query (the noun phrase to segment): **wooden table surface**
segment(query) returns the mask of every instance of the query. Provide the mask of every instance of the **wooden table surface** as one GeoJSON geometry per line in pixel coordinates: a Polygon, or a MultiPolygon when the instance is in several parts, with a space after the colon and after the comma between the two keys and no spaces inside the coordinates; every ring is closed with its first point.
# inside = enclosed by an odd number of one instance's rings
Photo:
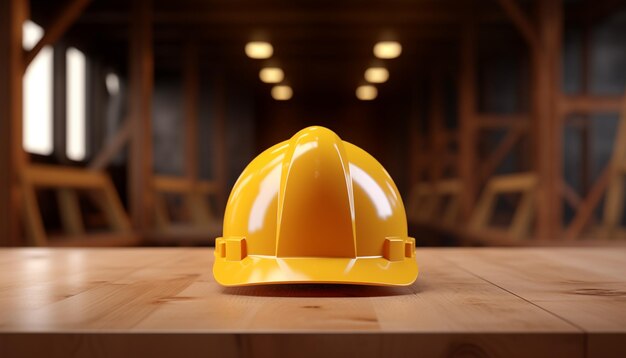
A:
{"type": "Polygon", "coordinates": [[[408,287],[393,288],[335,285],[285,285],[227,288],[220,287],[212,278],[213,251],[205,248],[47,249],[0,249],[0,356],[154,356],[287,357],[354,357],[430,356],[445,357],[626,357],[626,249],[620,248],[417,249],[417,256],[421,272],[416,283],[408,287]]]}

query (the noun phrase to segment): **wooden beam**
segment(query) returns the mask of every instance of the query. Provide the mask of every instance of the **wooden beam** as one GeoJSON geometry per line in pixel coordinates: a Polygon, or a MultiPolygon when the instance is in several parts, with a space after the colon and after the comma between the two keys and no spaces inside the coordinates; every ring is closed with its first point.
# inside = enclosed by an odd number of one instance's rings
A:
{"type": "Polygon", "coordinates": [[[22,26],[26,18],[26,8],[27,4],[25,0],[5,0],[0,2],[0,163],[0,246],[12,246],[21,244],[20,215],[22,207],[19,192],[19,174],[27,161],[22,145],[22,75],[23,71],[22,26]]]}
{"type": "Polygon", "coordinates": [[[582,203],[582,200],[580,196],[576,191],[576,190],[566,183],[563,183],[562,187],[563,189],[563,196],[567,203],[576,211],[577,211],[582,203]]]}
{"type": "Polygon", "coordinates": [[[21,193],[24,216],[23,220],[25,228],[25,232],[28,237],[28,244],[36,246],[45,246],[47,243],[47,237],[36,195],[35,187],[26,181],[22,181],[20,188],[21,188],[21,193]]]}
{"type": "Polygon", "coordinates": [[[501,141],[496,148],[492,150],[488,158],[482,164],[480,172],[480,180],[483,181],[489,178],[496,170],[501,163],[518,142],[521,138],[524,132],[518,129],[511,129],[501,141]]]}
{"type": "Polygon", "coordinates": [[[219,190],[219,184],[213,181],[198,181],[196,184],[195,190],[199,193],[206,195],[207,194],[213,194],[218,192],[219,190]]]}
{"type": "Polygon", "coordinates": [[[488,183],[475,209],[469,225],[471,231],[477,231],[481,232],[489,227],[489,220],[493,213],[495,207],[497,196],[504,193],[512,193],[517,192],[522,194],[521,200],[516,209],[511,224],[507,230],[502,232],[502,236],[511,235],[510,237],[521,238],[527,234],[534,212],[535,189],[537,182],[537,177],[535,173],[518,173],[499,176],[492,178],[488,183]]]}
{"type": "Polygon", "coordinates": [[[409,183],[411,187],[422,179],[421,176],[422,159],[421,154],[422,152],[421,147],[425,139],[421,132],[421,114],[419,96],[419,79],[415,76],[412,86],[411,109],[408,129],[409,133],[410,166],[409,175],[409,183]]]}
{"type": "Polygon", "coordinates": [[[184,130],[185,146],[184,150],[185,156],[185,171],[187,178],[193,182],[197,181],[198,175],[198,117],[199,81],[198,58],[198,46],[192,43],[187,43],[185,47],[183,66],[184,90],[184,98],[183,100],[185,124],[184,130]]]}
{"type": "Polygon", "coordinates": [[[624,208],[624,180],[626,165],[626,98],[623,101],[623,108],[615,139],[613,150],[613,154],[610,161],[610,177],[606,194],[603,216],[603,227],[607,230],[607,236],[614,236],[613,234],[621,224],[624,208]]]}
{"type": "Polygon", "coordinates": [[[173,176],[155,175],[152,179],[152,185],[155,191],[165,193],[188,193],[194,191],[194,183],[189,178],[173,176]]]}
{"type": "Polygon", "coordinates": [[[55,19],[52,21],[50,26],[45,29],[44,34],[35,46],[24,55],[24,70],[26,69],[42,48],[48,45],[54,44],[76,20],[84,10],[91,0],[68,0],[55,19]]]}
{"type": "Polygon", "coordinates": [[[476,100],[476,50],[477,46],[476,41],[477,32],[475,23],[469,22],[464,25],[462,30],[459,61],[459,123],[459,144],[458,171],[463,189],[459,199],[461,218],[465,221],[469,221],[477,196],[477,180],[476,171],[477,155],[476,100]]]}
{"type": "MultiPolygon", "coordinates": [[[[445,155],[448,151],[445,124],[445,106],[444,101],[443,80],[440,68],[437,67],[433,69],[430,79],[430,93],[431,97],[430,102],[429,122],[430,126],[431,152],[432,157],[439,157],[445,155]]],[[[443,177],[445,168],[441,160],[433,160],[430,166],[430,179],[436,182],[443,177]]]]}
{"type": "Polygon", "coordinates": [[[133,18],[130,28],[130,117],[132,119],[131,144],[129,160],[129,197],[131,220],[134,229],[141,233],[151,228],[153,202],[151,180],[153,168],[152,145],[152,114],[151,110],[154,75],[152,28],[152,2],[148,0],[132,0],[131,11],[133,18]]]}
{"type": "Polygon", "coordinates": [[[59,213],[62,225],[66,234],[73,236],[76,235],[82,235],[85,233],[79,199],[78,195],[76,190],[67,188],[61,188],[57,190],[57,197],[59,209],[59,213]]]}
{"type": "Polygon", "coordinates": [[[481,113],[476,115],[476,125],[482,129],[491,129],[514,128],[521,128],[525,129],[529,127],[530,121],[530,116],[526,114],[489,114],[481,113]]]}
{"type": "MultiPolygon", "coordinates": [[[[580,176],[582,192],[587,193],[591,184],[591,168],[593,167],[591,151],[592,149],[592,142],[591,127],[589,123],[590,115],[585,113],[583,124],[580,128],[580,133],[581,149],[580,153],[581,157],[581,165],[580,176]]],[[[589,24],[583,26],[582,40],[580,57],[582,71],[581,75],[582,79],[581,88],[583,95],[589,95],[591,76],[591,66],[592,28],[589,24]]],[[[590,1],[586,0],[585,3],[590,3],[590,1]]]]}
{"type": "Polygon", "coordinates": [[[119,234],[121,233],[128,234],[132,232],[131,224],[117,192],[112,182],[108,176],[105,176],[105,183],[102,188],[102,190],[96,191],[94,197],[95,201],[94,202],[103,212],[110,226],[115,232],[119,234]]]}
{"type": "Polygon", "coordinates": [[[223,73],[220,73],[215,80],[215,110],[214,133],[213,137],[215,146],[214,167],[214,172],[216,176],[214,180],[218,183],[219,189],[217,197],[220,211],[225,208],[228,193],[226,192],[227,168],[226,166],[229,161],[227,159],[228,151],[227,153],[226,114],[227,107],[226,104],[226,84],[223,73]]]}
{"type": "MultiPolygon", "coordinates": [[[[443,24],[456,24],[464,19],[468,11],[476,10],[476,15],[481,21],[490,22],[501,22],[506,20],[500,11],[496,11],[490,4],[463,2],[451,8],[444,3],[428,1],[430,2],[416,2],[408,6],[402,3],[373,3],[366,7],[355,4],[351,6],[340,6],[331,10],[310,8],[304,11],[297,4],[285,4],[278,6],[268,4],[248,3],[245,11],[238,7],[228,3],[208,9],[186,6],[182,4],[173,11],[161,10],[155,11],[154,18],[156,25],[169,25],[192,24],[201,25],[210,24],[214,25],[231,24],[235,26],[260,24],[283,25],[314,25],[322,23],[347,24],[351,26],[384,24],[385,25],[422,24],[432,25],[443,24]]],[[[121,12],[105,10],[91,13],[80,20],[85,23],[108,24],[123,24],[131,22],[133,18],[121,12]]]]}
{"type": "MultiPolygon", "coordinates": [[[[185,148],[185,172],[187,179],[191,182],[194,189],[198,180],[199,163],[198,156],[199,149],[198,144],[198,122],[199,116],[198,112],[199,104],[199,56],[197,43],[187,43],[185,46],[183,66],[184,88],[185,148]]],[[[211,220],[210,211],[208,207],[207,198],[194,190],[186,194],[185,199],[187,208],[194,224],[200,227],[209,225],[211,220]]]]}
{"type": "Polygon", "coordinates": [[[565,95],[561,97],[561,110],[563,114],[578,113],[587,114],[597,112],[617,112],[621,111],[624,98],[623,95],[592,96],[592,95],[565,95]]]}
{"type": "Polygon", "coordinates": [[[540,43],[536,29],[532,22],[520,7],[516,0],[497,0],[497,1],[523,37],[531,48],[536,49],[540,49],[540,43]]]}
{"type": "Polygon", "coordinates": [[[105,185],[108,179],[106,175],[102,173],[88,171],[75,167],[60,166],[56,165],[32,164],[24,168],[21,173],[22,181],[28,182],[35,187],[60,188],[89,189],[96,189],[105,185]]]}
{"type": "Polygon", "coordinates": [[[562,0],[542,0],[535,2],[539,23],[540,49],[533,49],[531,56],[532,60],[532,104],[534,115],[533,121],[534,157],[535,168],[539,179],[536,198],[537,208],[537,238],[544,240],[555,240],[559,238],[562,225],[562,158],[563,136],[561,115],[558,111],[560,87],[562,33],[563,23],[562,13],[563,7],[562,0]]]}
{"type": "Polygon", "coordinates": [[[496,177],[490,180],[489,187],[498,193],[514,192],[526,190],[530,190],[534,189],[537,183],[537,177],[535,173],[516,173],[512,174],[501,175],[496,177]]]}
{"type": "Polygon", "coordinates": [[[582,232],[592,216],[594,211],[600,202],[606,189],[608,186],[610,178],[610,165],[607,165],[604,169],[595,183],[590,190],[588,194],[581,203],[575,216],[568,226],[563,235],[566,240],[572,240],[578,238],[582,232]]]}
{"type": "Polygon", "coordinates": [[[133,120],[127,117],[124,121],[121,127],[115,135],[109,139],[104,147],[90,163],[88,168],[91,170],[104,170],[128,142],[131,137],[134,124],[133,120]]]}

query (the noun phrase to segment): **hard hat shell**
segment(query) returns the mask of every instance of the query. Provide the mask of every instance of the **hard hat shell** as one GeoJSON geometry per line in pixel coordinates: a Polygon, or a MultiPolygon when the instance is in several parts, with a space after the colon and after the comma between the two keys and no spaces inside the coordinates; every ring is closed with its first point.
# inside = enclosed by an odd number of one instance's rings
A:
{"type": "Polygon", "coordinates": [[[213,271],[215,279],[224,286],[233,286],[278,283],[334,283],[380,285],[409,285],[417,279],[418,269],[415,257],[415,240],[407,236],[406,214],[399,192],[390,176],[378,161],[359,147],[341,140],[334,132],[323,127],[316,126],[303,129],[291,138],[268,149],[255,158],[243,172],[232,189],[225,212],[223,237],[217,238],[213,271]]]}

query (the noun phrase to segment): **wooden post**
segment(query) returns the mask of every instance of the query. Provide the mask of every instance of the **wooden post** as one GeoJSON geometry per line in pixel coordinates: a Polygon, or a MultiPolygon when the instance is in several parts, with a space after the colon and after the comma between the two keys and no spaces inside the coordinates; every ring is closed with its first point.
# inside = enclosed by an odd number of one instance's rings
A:
{"type": "MultiPolygon", "coordinates": [[[[586,194],[590,188],[591,180],[592,156],[590,155],[591,145],[590,125],[589,121],[592,117],[588,114],[584,114],[583,124],[580,129],[581,151],[581,174],[580,178],[581,182],[582,193],[586,194]]],[[[584,24],[581,54],[582,80],[581,88],[583,95],[589,95],[590,83],[591,49],[591,29],[589,24],[584,24]]]]}
{"type": "Polygon", "coordinates": [[[459,141],[458,170],[463,189],[460,196],[460,211],[462,220],[468,221],[475,203],[477,194],[477,179],[478,179],[476,162],[477,150],[476,135],[477,137],[476,115],[476,24],[471,21],[464,25],[461,36],[459,72],[459,141]]]}
{"type": "Polygon", "coordinates": [[[134,229],[141,232],[151,228],[153,202],[151,177],[153,169],[152,147],[151,106],[154,76],[152,26],[152,4],[150,0],[133,0],[131,7],[132,20],[130,26],[130,99],[129,108],[133,122],[132,126],[129,168],[129,194],[131,219],[134,229]]]}
{"type": "Polygon", "coordinates": [[[224,75],[220,73],[216,79],[215,84],[215,110],[214,133],[215,156],[214,161],[215,165],[214,167],[215,179],[218,184],[217,197],[219,207],[217,212],[222,212],[225,207],[227,198],[227,189],[226,187],[227,173],[226,163],[228,163],[227,157],[226,136],[226,88],[224,75]]]}
{"type": "MultiPolygon", "coordinates": [[[[184,89],[185,142],[185,173],[192,189],[186,193],[187,206],[194,224],[198,226],[205,226],[209,224],[210,216],[205,196],[196,190],[198,183],[198,167],[199,163],[198,158],[199,149],[198,145],[199,95],[199,69],[198,48],[196,44],[192,43],[185,44],[185,56],[183,65],[184,89]]],[[[163,214],[158,212],[157,216],[163,222],[163,214]]]]}
{"type": "MultiPolygon", "coordinates": [[[[448,139],[444,121],[444,104],[443,81],[440,69],[434,69],[433,73],[430,80],[431,98],[431,104],[429,116],[430,117],[431,133],[430,138],[432,142],[431,151],[432,158],[440,158],[448,154],[448,150],[447,145],[448,139]]],[[[443,162],[439,160],[433,160],[430,165],[431,175],[430,179],[436,182],[443,178],[445,166],[443,162]]]]}
{"type": "Polygon", "coordinates": [[[190,43],[185,46],[183,70],[184,84],[184,97],[183,101],[185,121],[185,146],[184,150],[185,158],[185,173],[188,179],[194,184],[198,178],[198,108],[199,86],[198,59],[198,50],[196,45],[190,43]]]}
{"type": "Polygon", "coordinates": [[[532,21],[530,21],[518,4],[516,0],[497,0],[501,7],[505,12],[519,32],[523,39],[528,43],[530,47],[539,47],[539,40],[537,37],[532,21]]]}
{"type": "Polygon", "coordinates": [[[130,139],[134,128],[134,121],[129,118],[125,118],[122,123],[122,125],[115,135],[111,137],[100,151],[89,164],[88,168],[91,170],[104,170],[114,158],[120,150],[122,150],[130,139]]]}
{"type": "Polygon", "coordinates": [[[421,136],[420,119],[419,86],[419,79],[416,75],[413,82],[413,88],[412,92],[410,116],[408,129],[409,133],[409,156],[410,160],[409,181],[409,191],[421,180],[420,175],[421,174],[420,161],[421,154],[420,145],[421,136]]]}
{"type": "Polygon", "coordinates": [[[614,238],[617,230],[622,220],[624,208],[624,177],[626,166],[626,100],[625,98],[623,111],[621,114],[615,140],[613,147],[613,154],[608,165],[609,176],[605,199],[602,224],[603,228],[603,235],[607,238],[614,238]]]}
{"type": "Polygon", "coordinates": [[[19,174],[26,161],[26,156],[22,146],[22,80],[23,68],[22,25],[26,18],[27,5],[25,0],[2,0],[0,4],[0,161],[0,246],[17,245],[21,243],[20,217],[21,209],[19,193],[19,174]]]}
{"type": "Polygon", "coordinates": [[[533,125],[535,144],[534,161],[539,180],[537,190],[537,239],[558,239],[560,235],[562,222],[562,146],[563,142],[562,121],[559,109],[561,68],[562,16],[562,0],[536,0],[539,23],[539,32],[540,46],[532,49],[533,73],[532,95],[534,118],[533,125]]]}

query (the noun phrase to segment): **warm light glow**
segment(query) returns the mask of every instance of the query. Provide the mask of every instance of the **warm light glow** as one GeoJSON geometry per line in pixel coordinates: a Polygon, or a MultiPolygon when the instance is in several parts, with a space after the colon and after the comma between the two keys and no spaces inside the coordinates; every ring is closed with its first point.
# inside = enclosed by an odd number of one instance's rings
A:
{"type": "Polygon", "coordinates": [[[367,101],[375,99],[377,96],[377,88],[371,85],[362,85],[357,88],[356,93],[357,98],[361,100],[367,101]]]}
{"type": "Polygon", "coordinates": [[[108,73],[106,76],[105,81],[106,87],[108,92],[110,96],[114,96],[118,94],[120,89],[120,85],[119,78],[115,73],[108,73]]]}
{"type": "Polygon", "coordinates": [[[401,44],[395,41],[383,41],[377,43],[374,47],[373,51],[375,56],[382,59],[392,59],[398,57],[402,52],[402,48],[401,44]]]}
{"type": "MultiPolygon", "coordinates": [[[[37,55],[29,65],[23,78],[23,146],[26,151],[37,154],[48,155],[53,152],[52,120],[53,106],[52,102],[53,50],[50,46],[45,46],[37,55]]],[[[44,34],[43,29],[32,21],[26,21],[23,25],[23,49],[28,50],[32,49],[44,34]]]]}
{"type": "Polygon", "coordinates": [[[86,59],[84,54],[75,48],[71,47],[67,49],[66,56],[67,71],[66,75],[67,87],[66,105],[67,107],[67,125],[66,129],[67,147],[67,157],[73,160],[84,160],[86,151],[85,141],[86,133],[85,128],[86,106],[86,80],[85,76],[86,72],[86,59]]]}
{"type": "Polygon", "coordinates": [[[41,27],[32,21],[28,20],[23,23],[23,34],[22,45],[25,51],[31,50],[43,36],[44,32],[42,27],[41,27]]]}
{"type": "Polygon", "coordinates": [[[277,83],[281,82],[284,78],[284,74],[282,70],[282,69],[274,67],[272,67],[262,68],[259,74],[260,80],[266,83],[277,83]]]}
{"type": "Polygon", "coordinates": [[[387,81],[389,77],[389,73],[387,69],[383,67],[371,67],[373,68],[368,68],[365,72],[364,76],[366,80],[367,81],[371,83],[383,83],[387,81]]]}
{"type": "Polygon", "coordinates": [[[245,48],[245,52],[248,57],[255,59],[266,59],[271,57],[273,53],[273,48],[271,44],[267,42],[261,41],[254,41],[246,44],[245,48]]]}
{"type": "Polygon", "coordinates": [[[282,101],[291,99],[291,98],[293,94],[292,88],[286,85],[278,85],[273,87],[271,93],[272,97],[276,100],[282,101]]]}

